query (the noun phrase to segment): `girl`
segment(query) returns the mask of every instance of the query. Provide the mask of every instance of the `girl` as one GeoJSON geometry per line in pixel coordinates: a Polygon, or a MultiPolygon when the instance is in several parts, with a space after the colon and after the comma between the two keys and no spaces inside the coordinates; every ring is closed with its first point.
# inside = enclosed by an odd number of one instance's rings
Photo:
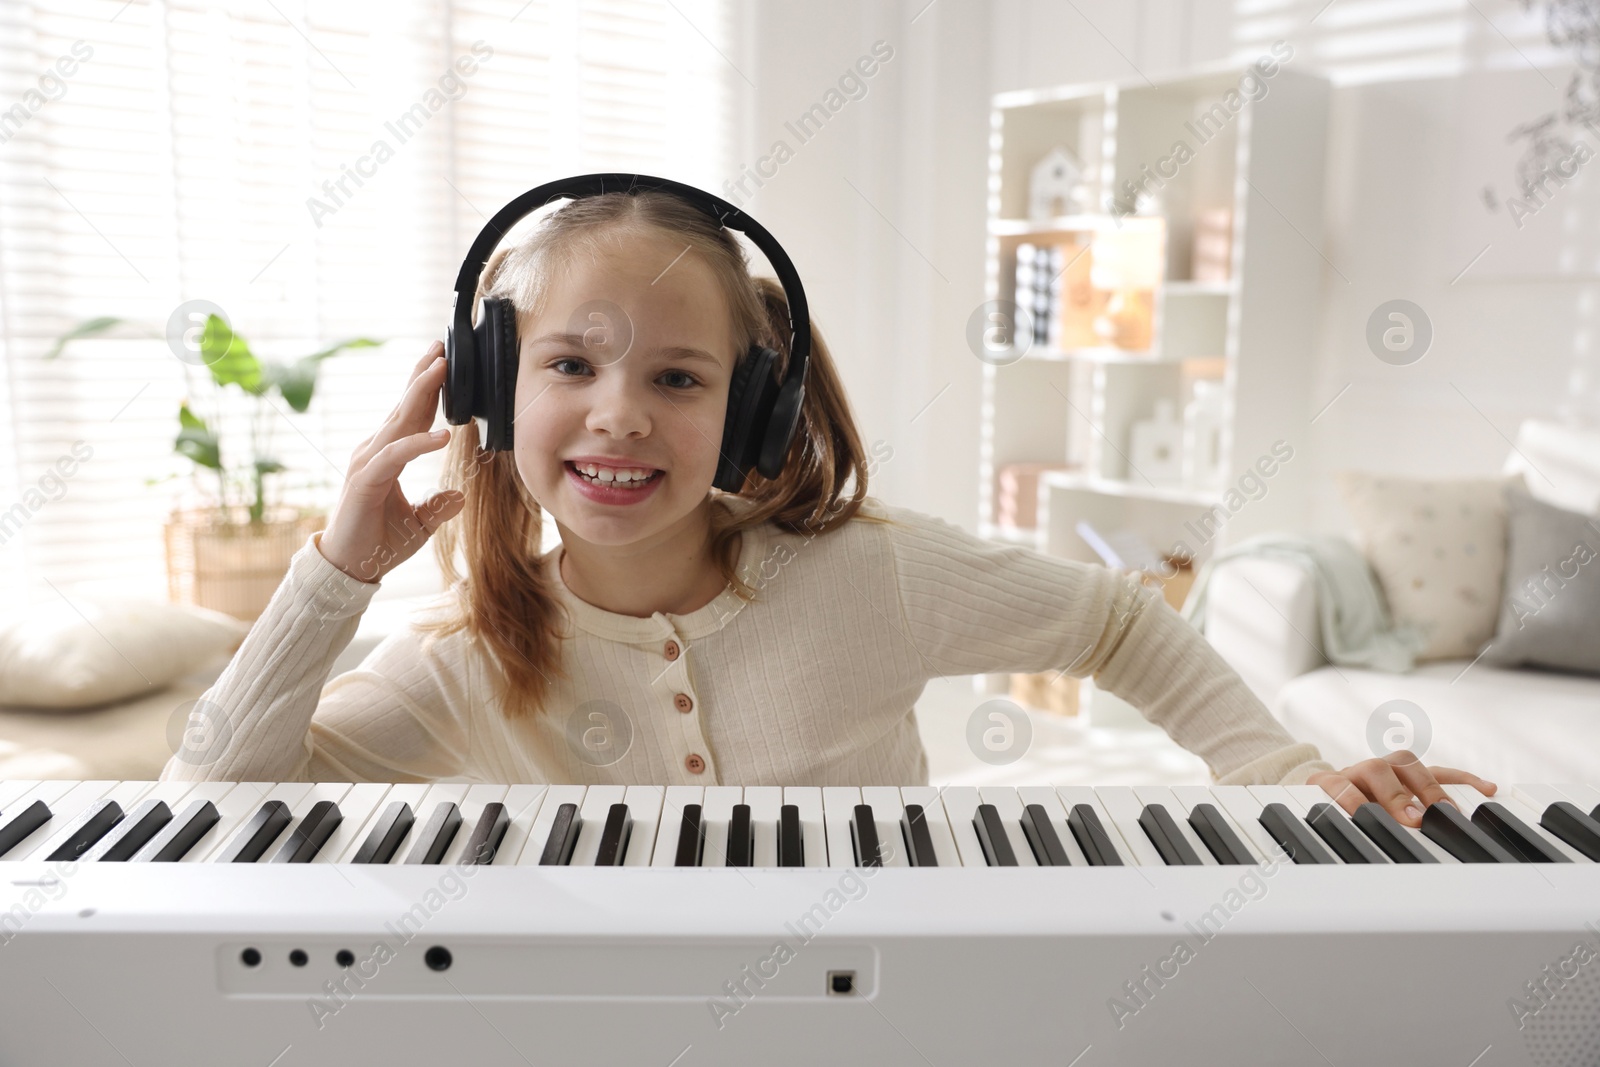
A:
{"type": "Polygon", "coordinates": [[[702,211],[664,192],[614,193],[571,201],[493,255],[478,291],[514,302],[521,342],[512,451],[481,452],[476,422],[430,432],[445,374],[442,344],[432,344],[386,423],[356,450],[330,523],[296,554],[283,584],[201,706],[211,742],[176,754],[162,778],[410,782],[452,777],[494,783],[829,785],[926,785],[928,770],[912,707],[930,678],[986,672],[1066,670],[1126,699],[1206,762],[1220,783],[1320,783],[1350,812],[1370,797],[1412,827],[1449,781],[1496,789],[1468,772],[1426,767],[1405,752],[1335,772],[1311,745],[1295,743],[1212,648],[1154,592],[1115,571],[978,540],[945,523],[867,498],[870,465],[826,345],[815,335],[802,422],[779,478],[751,475],[737,495],[712,491],[730,376],[753,341],[787,354],[788,318],[782,287],[750,276],[741,246],[702,211]],[[449,588],[438,614],[384,640],[357,669],[327,680],[381,579],[433,535],[449,588]],[[414,507],[397,486],[406,463],[447,445],[445,490],[414,507]],[[560,531],[561,547],[539,554],[546,512],[560,531]]]}

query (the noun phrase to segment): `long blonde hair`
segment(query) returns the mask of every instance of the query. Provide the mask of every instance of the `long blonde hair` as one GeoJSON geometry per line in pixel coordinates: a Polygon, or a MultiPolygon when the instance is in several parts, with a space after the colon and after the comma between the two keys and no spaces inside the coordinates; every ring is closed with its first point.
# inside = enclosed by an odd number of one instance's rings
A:
{"type": "MultiPolygon", "coordinates": [[[[513,451],[483,452],[475,420],[454,428],[445,456],[442,488],[462,490],[466,498],[460,514],[434,533],[434,549],[446,582],[456,593],[444,617],[418,622],[419,630],[438,636],[464,631],[491,651],[499,666],[502,707],[508,720],[543,710],[555,677],[565,676],[560,650],[568,629],[553,582],[540,559],[543,512],[518,475],[513,451]],[[463,557],[465,576],[456,564],[463,557]]],[[[784,290],[775,279],[751,276],[745,253],[732,234],[699,209],[671,194],[642,191],[610,193],[574,200],[543,218],[522,240],[504,242],[486,264],[478,283],[481,296],[510,298],[521,319],[540,312],[551,281],[579,254],[593,255],[606,239],[656,230],[687,246],[711,269],[730,309],[737,361],[756,342],[779,352],[781,378],[789,359],[789,315],[784,290]]],[[[793,532],[824,533],[854,518],[867,492],[868,466],[854,420],[829,349],[814,326],[801,420],[780,476],[769,480],[752,470],[739,494],[748,508],[712,508],[712,554],[725,579],[748,601],[756,595],[736,572],[736,534],[766,521],[793,532]]]]}

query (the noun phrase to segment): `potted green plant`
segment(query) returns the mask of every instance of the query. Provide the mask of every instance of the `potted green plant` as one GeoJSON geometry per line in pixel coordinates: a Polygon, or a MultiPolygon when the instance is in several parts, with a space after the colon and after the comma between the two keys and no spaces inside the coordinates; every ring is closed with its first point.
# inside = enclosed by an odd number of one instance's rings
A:
{"type": "MultiPolygon", "coordinates": [[[[207,313],[203,327],[184,336],[183,372],[192,390],[191,364],[198,361],[207,368],[213,402],[202,409],[213,415],[210,421],[198,414],[188,397],[180,402],[174,451],[194,463],[195,485],[207,496],[206,483],[215,476],[215,498],[203,507],[175,508],[166,524],[165,535],[170,599],[222,611],[251,622],[258,616],[285,575],[290,557],[326,520],[325,509],[287,507],[276,502],[274,477],[289,469],[270,453],[270,433],[263,434],[273,394],[301,415],[310,407],[322,362],[344,351],[383,343],[369,338],[350,338],[289,362],[258,359],[246,341],[222,317],[207,313]],[[220,402],[223,390],[232,387],[253,398],[248,456],[238,461],[224,452],[220,402]]],[[[88,319],[61,336],[44,358],[57,358],[69,342],[127,328],[162,336],[148,327],[113,316],[88,319]]]]}

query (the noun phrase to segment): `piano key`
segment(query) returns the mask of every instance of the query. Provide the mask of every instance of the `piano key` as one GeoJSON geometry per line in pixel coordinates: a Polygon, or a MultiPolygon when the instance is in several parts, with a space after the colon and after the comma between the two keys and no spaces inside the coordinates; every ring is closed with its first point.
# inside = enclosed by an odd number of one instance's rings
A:
{"type": "Polygon", "coordinates": [[[705,825],[702,817],[703,805],[696,803],[684,805],[676,840],[676,847],[674,865],[678,867],[698,867],[702,865],[705,837],[705,825]]]}
{"type": "Polygon", "coordinates": [[[1018,858],[1006,832],[1006,828],[995,805],[987,802],[978,804],[973,824],[989,866],[1019,866],[1018,858]]]}
{"type": "Polygon", "coordinates": [[[627,804],[633,823],[633,831],[621,865],[630,867],[646,867],[652,864],[652,851],[655,845],[663,804],[664,787],[659,786],[627,786],[623,802],[627,804]]]}
{"type": "Polygon", "coordinates": [[[463,820],[458,802],[442,799],[434,806],[425,823],[414,835],[414,840],[403,862],[407,864],[438,865],[459,832],[463,820]]]}
{"type": "Polygon", "coordinates": [[[0,817],[9,814],[14,801],[18,800],[35,788],[40,784],[40,780],[15,779],[0,781],[0,817]]]}
{"type": "Polygon", "coordinates": [[[214,862],[236,837],[239,830],[269,801],[281,802],[292,815],[293,807],[310,793],[313,783],[261,783],[241,782],[234,785],[216,804],[220,817],[216,824],[180,860],[185,863],[214,862]]]}
{"type": "Polygon", "coordinates": [[[707,786],[702,804],[701,819],[705,838],[701,856],[701,867],[727,867],[728,832],[734,806],[743,802],[743,788],[738,786],[707,786]]]}
{"type": "Polygon", "coordinates": [[[1589,859],[1600,862],[1600,821],[1585,813],[1575,804],[1567,800],[1557,800],[1547,807],[1540,821],[1542,827],[1572,848],[1589,859]]]}
{"type": "MultiPolygon", "coordinates": [[[[336,829],[344,814],[340,803],[352,788],[352,783],[328,782],[309,783],[309,788],[297,798],[287,802],[292,822],[280,841],[272,843],[260,862],[267,862],[269,857],[276,862],[276,850],[297,833],[299,827],[316,809],[319,804],[325,801],[335,805],[340,816],[331,826],[336,829]]],[[[309,853],[314,858],[325,847],[325,843],[309,853]]]]}
{"type": "Polygon", "coordinates": [[[771,786],[746,786],[744,790],[744,803],[750,807],[752,828],[752,862],[754,866],[768,868],[778,866],[778,826],[782,804],[783,787],[771,786]]]}
{"type": "Polygon", "coordinates": [[[1114,826],[1122,837],[1116,844],[1125,859],[1142,866],[1166,866],[1161,855],[1139,824],[1139,818],[1144,809],[1131,787],[1095,787],[1094,793],[1100,800],[1102,821],[1108,816],[1107,829],[1114,826]]]}
{"type": "Polygon", "coordinates": [[[1023,826],[1025,812],[1023,803],[1016,787],[983,786],[978,789],[981,802],[992,806],[998,816],[1012,855],[1018,866],[1039,866],[1023,826]]]}
{"type": "Polygon", "coordinates": [[[913,804],[922,808],[938,867],[958,867],[962,865],[961,858],[948,822],[948,817],[940,790],[931,786],[909,786],[900,788],[902,807],[913,804]]]}
{"type": "Polygon", "coordinates": [[[1218,785],[1210,788],[1209,792],[1217,805],[1232,821],[1246,843],[1256,855],[1258,863],[1285,863],[1292,862],[1260,822],[1260,816],[1263,805],[1247,785],[1218,785]]]}
{"type": "Polygon", "coordinates": [[[1377,864],[1390,862],[1350,820],[1329,796],[1329,800],[1321,801],[1312,806],[1306,817],[1307,823],[1338,857],[1346,863],[1377,864]]]}
{"type": "MultiPolygon", "coordinates": [[[[100,780],[66,784],[70,787],[49,805],[52,820],[4,854],[4,861],[34,860],[43,861],[67,844],[69,838],[81,833],[84,815],[103,800],[118,804],[118,819],[123,811],[133,806],[154,783],[137,781],[121,782],[100,780]]],[[[105,815],[99,815],[99,822],[88,830],[96,841],[110,827],[105,825],[105,815]]],[[[48,791],[36,789],[30,796],[43,797],[48,791]]],[[[81,855],[81,849],[71,859],[81,855]]]]}
{"type": "Polygon", "coordinates": [[[859,804],[854,807],[850,822],[853,847],[857,865],[865,867],[882,867],[876,821],[871,806],[866,804],[859,804]]]}
{"type": "Polygon", "coordinates": [[[229,841],[212,862],[223,863],[253,863],[260,859],[275,841],[293,821],[292,813],[287,803],[280,800],[268,800],[262,804],[229,841]]]}
{"type": "Polygon", "coordinates": [[[504,802],[491,802],[483,807],[469,834],[465,835],[467,843],[458,862],[465,865],[492,865],[510,823],[510,818],[504,802]]]}
{"type": "Polygon", "coordinates": [[[1282,849],[1297,864],[1335,864],[1339,861],[1320,843],[1309,828],[1294,811],[1282,802],[1275,801],[1264,804],[1260,820],[1282,849]]]}
{"type": "Polygon", "coordinates": [[[617,784],[589,785],[578,811],[578,834],[568,866],[592,866],[596,864],[612,807],[624,801],[627,786],[617,784]]]}
{"type": "Polygon", "coordinates": [[[702,805],[704,794],[704,787],[674,785],[665,787],[660,820],[650,862],[650,866],[663,867],[676,866],[679,835],[683,825],[684,809],[691,805],[702,805]]]}
{"type": "Polygon", "coordinates": [[[959,866],[974,867],[986,867],[990,863],[974,824],[979,806],[983,801],[977,787],[950,786],[944,789],[941,796],[948,827],[954,840],[959,856],[959,866]]]}
{"type": "MultiPolygon", "coordinates": [[[[323,854],[330,857],[333,862],[354,863],[380,825],[390,823],[398,809],[395,805],[403,805],[411,811],[412,822],[406,823],[407,834],[413,825],[418,806],[430,787],[428,783],[361,783],[353,786],[350,797],[360,791],[365,814],[358,818],[353,811],[347,811],[345,820],[335,832],[334,839],[340,843],[340,852],[330,854],[326,845],[323,854]],[[374,801],[372,793],[366,791],[369,786],[382,788],[374,801]]],[[[403,837],[395,842],[397,847],[404,845],[403,837]]],[[[391,851],[389,857],[394,858],[395,853],[391,851]]]]}
{"type": "Polygon", "coordinates": [[[389,864],[398,853],[401,845],[409,834],[415,822],[415,814],[410,803],[403,800],[393,800],[387,804],[382,812],[367,829],[367,833],[349,862],[361,864],[389,864]]]}
{"type": "Polygon", "coordinates": [[[1073,836],[1085,853],[1087,864],[1095,866],[1113,866],[1124,865],[1124,861],[1097,808],[1086,803],[1074,805],[1069,815],[1068,824],[1073,836]]]}
{"type": "Polygon", "coordinates": [[[1422,829],[1424,834],[1463,863],[1516,863],[1518,859],[1467,819],[1455,805],[1444,802],[1436,802],[1425,808],[1422,829]]]}
{"type": "Polygon", "coordinates": [[[549,834],[539,860],[540,865],[565,865],[569,863],[581,826],[579,815],[579,807],[576,803],[566,802],[558,806],[549,834]]]}
{"type": "Polygon", "coordinates": [[[1584,811],[1595,817],[1593,810],[1600,802],[1600,789],[1592,785],[1577,783],[1556,783],[1556,787],[1574,803],[1584,811]]]}
{"type": "Polygon", "coordinates": [[[466,863],[473,833],[482,822],[484,813],[490,804],[503,803],[508,787],[503,784],[478,783],[469,786],[459,804],[459,810],[462,820],[461,828],[441,859],[441,865],[452,866],[466,863]]]}
{"type": "Polygon", "coordinates": [[[1070,866],[1088,866],[1089,861],[1070,828],[1068,811],[1053,787],[1045,786],[1023,786],[1016,789],[1017,796],[1025,811],[1029,805],[1037,805],[1044,808],[1070,866]]]}
{"type": "Polygon", "coordinates": [[[851,867],[856,864],[851,827],[851,820],[856,806],[862,802],[859,787],[840,787],[831,786],[822,788],[823,817],[827,840],[828,867],[851,867]]]}
{"type": "Polygon", "coordinates": [[[804,866],[815,868],[828,867],[828,846],[821,788],[817,787],[801,787],[785,786],[782,791],[783,803],[795,805],[799,813],[803,843],[804,866]]]}
{"type": "Polygon", "coordinates": [[[1188,817],[1190,825],[1207,849],[1219,863],[1227,865],[1254,864],[1257,859],[1234,828],[1231,821],[1212,803],[1199,803],[1189,811],[1188,817]]]}
{"type": "Polygon", "coordinates": [[[1547,840],[1504,804],[1493,800],[1487,800],[1477,805],[1470,818],[1471,822],[1504,848],[1523,861],[1540,863],[1571,862],[1570,857],[1547,840]]]}
{"type": "Polygon", "coordinates": [[[606,816],[594,865],[604,867],[620,867],[625,856],[633,827],[627,804],[620,801],[611,805],[606,816]]]}
{"type": "MultiPolygon", "coordinates": [[[[1205,844],[1199,832],[1194,827],[1194,811],[1201,805],[1206,805],[1216,814],[1207,818],[1214,818],[1231,831],[1238,845],[1242,847],[1249,863],[1261,863],[1269,853],[1257,843],[1257,838],[1227,809],[1211,787],[1199,786],[1173,786],[1169,788],[1177,807],[1174,811],[1175,817],[1182,813],[1180,820],[1186,822],[1196,838],[1205,844]]],[[[1251,819],[1254,828],[1266,842],[1268,848],[1274,847],[1264,828],[1259,825],[1258,814],[1251,819]]],[[[1208,845],[1204,851],[1212,853],[1208,845]]]]}
{"type": "Polygon", "coordinates": [[[1135,786],[1134,793],[1139,802],[1147,807],[1158,805],[1170,819],[1179,839],[1187,844],[1200,865],[1215,866],[1218,862],[1188,823],[1187,812],[1178,802],[1172,790],[1163,786],[1135,786]]]}
{"type": "MultiPolygon", "coordinates": [[[[1248,788],[1264,803],[1279,802],[1293,814],[1300,825],[1311,831],[1310,838],[1319,845],[1322,845],[1333,863],[1340,864],[1347,862],[1339,852],[1324,845],[1320,834],[1310,827],[1309,818],[1310,809],[1332,800],[1332,796],[1323,787],[1312,785],[1294,786],[1253,786],[1248,788]]],[[[1338,833],[1335,823],[1335,828],[1331,832],[1338,833]]]]}
{"type": "Polygon", "coordinates": [[[581,785],[555,785],[549,786],[530,829],[528,841],[517,860],[517,865],[541,865],[557,818],[564,805],[571,804],[578,813],[589,787],[581,785]]]}
{"type": "Polygon", "coordinates": [[[191,801],[148,842],[131,857],[132,862],[175,862],[181,860],[208,831],[219,821],[220,817],[215,800],[201,798],[191,801]]]}
{"type": "MultiPolygon", "coordinates": [[[[1451,784],[1444,786],[1470,819],[1482,826],[1477,817],[1481,804],[1492,802],[1501,806],[1530,830],[1539,847],[1546,848],[1560,857],[1550,861],[1588,864],[1594,861],[1556,835],[1541,826],[1543,807],[1531,805],[1515,788],[1500,787],[1492,797],[1481,793],[1472,786],[1451,784]]],[[[1506,840],[1498,839],[1503,846],[1506,840]]]]}
{"type": "Polygon", "coordinates": [[[726,867],[753,867],[754,838],[751,822],[751,810],[748,804],[740,803],[733,806],[730,818],[726,847],[726,867]]]}
{"type": "Polygon", "coordinates": [[[23,841],[28,839],[51,821],[53,816],[50,807],[42,800],[35,800],[25,807],[14,805],[12,814],[0,820],[0,858],[4,858],[23,841]]]}
{"type": "Polygon", "coordinates": [[[1056,830],[1050,813],[1041,803],[1025,805],[1022,826],[1038,866],[1070,866],[1071,862],[1056,830]]]}
{"type": "Polygon", "coordinates": [[[312,807],[294,826],[271,861],[281,863],[307,863],[313,861],[344,817],[336,801],[319,800],[312,807]]]}
{"type": "Polygon", "coordinates": [[[923,806],[915,804],[909,804],[904,807],[902,815],[902,835],[906,843],[907,857],[912,866],[923,867],[939,866],[937,859],[923,806]]]}
{"type": "Polygon", "coordinates": [[[363,839],[362,830],[382,808],[383,800],[392,787],[387,783],[368,782],[353,784],[338,804],[343,817],[311,862],[319,863],[347,862],[363,839]]]}
{"type": "Polygon", "coordinates": [[[1139,816],[1139,824],[1156,848],[1165,863],[1170,866],[1201,866],[1200,855],[1181,834],[1177,823],[1162,804],[1147,804],[1139,816]]]}
{"type": "Polygon", "coordinates": [[[165,800],[147,798],[81,856],[82,862],[123,862],[129,860],[172,820],[172,812],[165,800]]]}
{"type": "Polygon", "coordinates": [[[878,840],[881,867],[910,867],[900,826],[900,820],[905,804],[899,788],[890,786],[861,786],[862,803],[872,808],[878,840]]]}
{"type": "Polygon", "coordinates": [[[798,806],[793,804],[783,804],[780,810],[780,822],[778,836],[778,865],[784,867],[804,867],[804,840],[800,819],[798,806]]]}
{"type": "Polygon", "coordinates": [[[1440,861],[1433,851],[1424,847],[1422,842],[1408,832],[1410,828],[1404,826],[1394,819],[1382,805],[1369,801],[1360,805],[1351,820],[1393,863],[1434,863],[1440,861]]]}
{"type": "Polygon", "coordinates": [[[520,863],[529,843],[532,827],[540,812],[549,787],[543,784],[520,784],[509,787],[504,801],[509,819],[509,825],[493,864],[504,867],[520,863]]]}

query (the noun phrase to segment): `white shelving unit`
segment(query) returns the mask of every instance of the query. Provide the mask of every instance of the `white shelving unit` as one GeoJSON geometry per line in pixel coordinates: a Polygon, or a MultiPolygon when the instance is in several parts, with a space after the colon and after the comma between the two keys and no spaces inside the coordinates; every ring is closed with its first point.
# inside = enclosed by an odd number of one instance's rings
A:
{"type": "Polygon", "coordinates": [[[1305,479],[1272,452],[1280,440],[1298,454],[1308,442],[1310,366],[1324,263],[1320,251],[1328,82],[1281,66],[1258,99],[1230,110],[1228,92],[1237,91],[1244,68],[1217,68],[1152,84],[1142,80],[998,94],[992,105],[986,277],[988,300],[1013,301],[1019,244],[1073,241],[1093,258],[1111,242],[1147,241],[1155,260],[1149,348],[1130,350],[1098,344],[1057,351],[1035,345],[1014,363],[984,366],[979,516],[984,535],[1087,561],[1099,560],[1074,527],[1085,519],[1104,535],[1134,531],[1158,551],[1185,549],[1201,560],[1248,534],[1297,524],[1305,506],[1305,479]],[[1166,399],[1181,413],[1201,378],[1223,383],[1222,479],[1205,485],[1153,483],[1129,463],[1131,427],[1166,399]],[[1055,147],[1065,145],[1081,162],[1095,202],[1107,212],[1034,221],[1027,218],[1031,168],[1055,147]],[[1036,527],[1027,530],[997,524],[997,473],[1012,463],[1074,464],[1074,468],[1040,477],[1036,527]],[[1193,251],[1197,227],[1215,235],[1220,218],[1228,243],[1225,275],[1195,279],[1193,251]],[[1148,215],[1125,214],[1126,182],[1144,179],[1159,176],[1161,205],[1148,215]],[[1263,456],[1278,466],[1259,498],[1228,492],[1263,456]],[[1192,151],[1175,164],[1179,140],[1192,151]]]}

